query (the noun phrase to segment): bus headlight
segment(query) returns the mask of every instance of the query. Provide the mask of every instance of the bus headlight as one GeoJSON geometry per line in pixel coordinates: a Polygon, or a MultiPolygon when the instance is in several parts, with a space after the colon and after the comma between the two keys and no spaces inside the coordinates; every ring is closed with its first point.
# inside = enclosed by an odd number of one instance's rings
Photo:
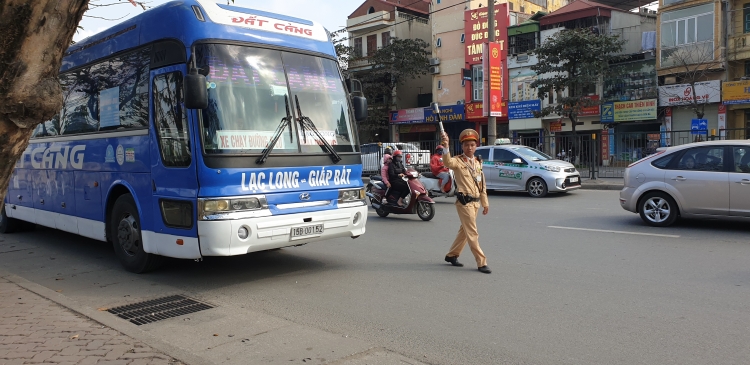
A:
{"type": "Polygon", "coordinates": [[[204,199],[199,199],[199,216],[203,217],[211,215],[232,213],[254,211],[260,210],[268,208],[267,202],[265,196],[253,196],[237,198],[204,199]]]}
{"type": "Polygon", "coordinates": [[[356,189],[345,189],[339,190],[338,202],[339,204],[346,203],[359,202],[364,201],[365,195],[365,188],[358,188],[356,189]]]}

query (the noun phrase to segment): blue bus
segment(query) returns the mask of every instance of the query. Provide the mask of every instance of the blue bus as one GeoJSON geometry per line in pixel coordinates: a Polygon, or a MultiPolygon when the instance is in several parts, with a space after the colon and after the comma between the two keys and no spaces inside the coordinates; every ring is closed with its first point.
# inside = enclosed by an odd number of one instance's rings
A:
{"type": "Polygon", "coordinates": [[[11,178],[0,223],[0,232],[9,232],[37,224],[111,243],[125,270],[140,273],[156,268],[163,257],[200,260],[204,256],[226,256],[299,245],[339,237],[358,237],[364,233],[367,218],[356,124],[366,117],[367,101],[355,91],[356,81],[343,78],[329,32],[319,24],[303,19],[201,0],[168,2],[71,46],[64,55],[60,76],[64,104],[59,114],[38,126],[11,178]]]}

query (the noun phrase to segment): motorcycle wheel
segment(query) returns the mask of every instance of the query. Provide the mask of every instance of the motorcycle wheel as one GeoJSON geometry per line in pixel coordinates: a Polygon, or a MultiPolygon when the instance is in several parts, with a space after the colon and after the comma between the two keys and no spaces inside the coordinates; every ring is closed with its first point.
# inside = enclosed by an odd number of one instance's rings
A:
{"type": "Polygon", "coordinates": [[[376,209],[376,212],[378,216],[384,218],[388,216],[389,214],[390,213],[383,211],[385,210],[380,209],[376,209]]]}
{"type": "Polygon", "coordinates": [[[434,218],[435,213],[434,204],[432,204],[425,202],[419,202],[417,208],[417,216],[424,221],[429,221],[433,218],[434,218]]]}

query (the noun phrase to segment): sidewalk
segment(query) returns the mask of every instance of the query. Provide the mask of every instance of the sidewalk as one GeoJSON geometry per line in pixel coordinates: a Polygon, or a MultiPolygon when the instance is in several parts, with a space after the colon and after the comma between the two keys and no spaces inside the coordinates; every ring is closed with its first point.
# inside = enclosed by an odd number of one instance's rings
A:
{"type": "MultiPolygon", "coordinates": [[[[596,190],[622,190],[624,185],[623,178],[599,178],[595,180],[592,180],[588,178],[581,178],[581,189],[596,190]]],[[[363,181],[365,185],[369,182],[369,177],[362,177],[363,181]]]]}
{"type": "Polygon", "coordinates": [[[84,365],[88,364],[157,365],[181,365],[182,363],[114,330],[75,313],[16,284],[0,278],[0,365],[33,364],[73,364],[84,365]]]}

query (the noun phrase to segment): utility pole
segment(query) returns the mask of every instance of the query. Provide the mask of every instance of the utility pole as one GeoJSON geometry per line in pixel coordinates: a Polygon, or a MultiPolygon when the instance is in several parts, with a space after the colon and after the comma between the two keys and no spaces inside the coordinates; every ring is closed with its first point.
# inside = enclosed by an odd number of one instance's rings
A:
{"type": "MultiPolygon", "coordinates": [[[[494,4],[495,0],[489,0],[488,5],[488,22],[489,38],[489,42],[495,42],[495,25],[494,4]]],[[[488,116],[488,132],[487,141],[488,145],[494,145],[497,133],[496,117],[492,116],[488,116]]],[[[489,81],[484,88],[484,93],[490,93],[489,87],[490,87],[489,81]]],[[[487,80],[489,70],[483,70],[484,79],[487,80]]],[[[482,106],[488,110],[488,115],[490,114],[489,109],[489,105],[484,105],[482,106]]],[[[489,97],[484,100],[490,100],[489,97]]],[[[489,47],[489,43],[487,46],[489,47]]]]}

